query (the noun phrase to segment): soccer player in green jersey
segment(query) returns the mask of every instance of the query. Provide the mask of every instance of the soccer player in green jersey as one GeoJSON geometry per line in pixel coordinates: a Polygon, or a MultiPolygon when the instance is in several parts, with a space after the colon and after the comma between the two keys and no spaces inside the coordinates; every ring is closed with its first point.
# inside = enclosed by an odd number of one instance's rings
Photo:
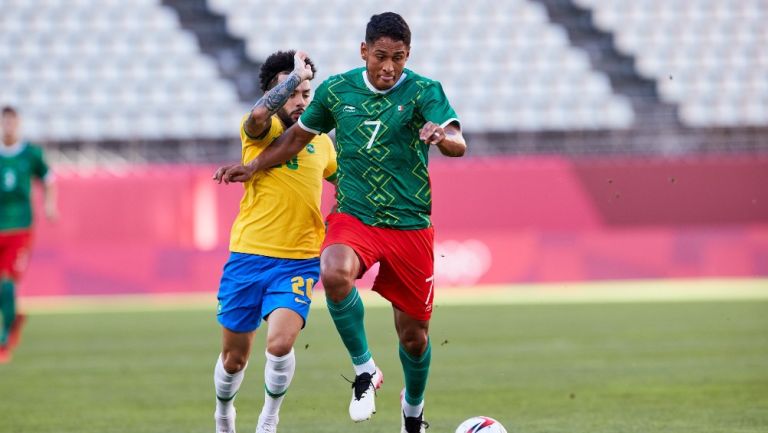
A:
{"type": "Polygon", "coordinates": [[[0,312],[2,312],[2,329],[0,335],[0,363],[10,361],[12,351],[19,342],[21,328],[25,319],[24,315],[17,313],[15,287],[26,266],[31,242],[32,211],[31,198],[31,181],[34,177],[44,182],[44,208],[46,216],[50,219],[55,219],[57,215],[54,190],[51,173],[44,160],[41,148],[20,139],[19,132],[19,115],[14,108],[6,106],[1,110],[2,142],[0,142],[0,312]]]}
{"type": "Polygon", "coordinates": [[[350,355],[356,373],[349,412],[354,421],[367,421],[375,411],[375,390],[384,380],[369,351],[364,326],[364,306],[353,283],[376,262],[381,264],[373,289],[393,304],[396,331],[399,338],[399,354],[405,377],[405,388],[401,396],[403,433],[423,432],[426,425],[423,419],[424,397],[431,357],[431,349],[428,331],[434,294],[433,229],[431,223],[431,189],[427,167],[429,146],[435,145],[443,155],[458,157],[464,154],[466,145],[458,119],[439,83],[405,68],[410,52],[410,28],[399,14],[388,12],[371,17],[360,52],[365,66],[329,78],[317,89],[315,97],[297,123],[249,164],[230,167],[222,176],[229,181],[247,181],[257,172],[287,160],[301,150],[315,135],[336,129],[338,160],[337,212],[327,217],[328,228],[321,255],[321,278],[325,288],[327,304],[339,334],[350,355]]]}

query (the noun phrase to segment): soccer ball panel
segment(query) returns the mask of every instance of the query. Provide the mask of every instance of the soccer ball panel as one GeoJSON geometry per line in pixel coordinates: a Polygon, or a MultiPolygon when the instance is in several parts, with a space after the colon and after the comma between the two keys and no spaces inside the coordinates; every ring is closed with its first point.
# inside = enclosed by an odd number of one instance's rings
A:
{"type": "Polygon", "coordinates": [[[483,416],[479,416],[468,419],[460,424],[454,433],[507,433],[506,429],[496,420],[492,418],[483,416]]]}

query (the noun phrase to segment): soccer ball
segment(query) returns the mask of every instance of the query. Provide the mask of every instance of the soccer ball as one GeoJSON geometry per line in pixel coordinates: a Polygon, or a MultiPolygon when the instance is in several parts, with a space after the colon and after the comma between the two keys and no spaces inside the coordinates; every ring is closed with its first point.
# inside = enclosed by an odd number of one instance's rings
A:
{"type": "Polygon", "coordinates": [[[483,416],[478,416],[466,420],[459,425],[455,433],[507,433],[506,429],[495,419],[483,416]]]}

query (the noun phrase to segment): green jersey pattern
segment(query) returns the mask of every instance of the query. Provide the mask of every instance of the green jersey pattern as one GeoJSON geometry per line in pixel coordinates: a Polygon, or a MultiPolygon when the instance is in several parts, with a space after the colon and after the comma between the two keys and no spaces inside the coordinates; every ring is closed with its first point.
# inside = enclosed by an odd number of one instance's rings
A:
{"type": "Polygon", "coordinates": [[[313,100],[302,115],[300,121],[301,126],[316,133],[327,133],[336,128],[338,175],[337,199],[339,211],[353,215],[367,225],[408,230],[429,227],[432,201],[428,165],[428,146],[419,139],[419,131],[426,121],[442,125],[454,120],[458,121],[456,113],[450,105],[439,82],[418,75],[408,69],[404,70],[405,78],[387,92],[375,92],[368,87],[364,78],[365,68],[359,68],[329,78],[318,87],[313,100]]]}
{"type": "Polygon", "coordinates": [[[28,143],[21,143],[18,150],[8,151],[4,148],[0,148],[0,230],[8,230],[29,228],[32,224],[32,214],[31,191],[32,178],[43,179],[48,173],[48,167],[44,161],[42,149],[28,143]]]}

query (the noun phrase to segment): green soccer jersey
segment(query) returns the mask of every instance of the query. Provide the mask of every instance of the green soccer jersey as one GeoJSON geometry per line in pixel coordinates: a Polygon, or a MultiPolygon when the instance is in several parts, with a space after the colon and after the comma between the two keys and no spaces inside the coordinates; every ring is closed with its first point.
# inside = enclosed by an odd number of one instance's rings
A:
{"type": "Polygon", "coordinates": [[[48,173],[49,169],[43,158],[43,153],[41,148],[25,142],[21,142],[10,147],[6,147],[0,142],[0,231],[29,228],[32,222],[31,186],[32,178],[43,179],[48,173]]]}
{"type": "Polygon", "coordinates": [[[428,171],[428,145],[419,139],[419,130],[427,120],[443,126],[458,120],[439,82],[418,75],[406,68],[396,86],[386,91],[377,90],[368,82],[365,68],[357,68],[342,74],[330,77],[319,86],[312,101],[299,120],[299,126],[308,131],[318,134],[336,129],[338,176],[337,198],[339,211],[353,215],[367,225],[408,230],[430,227],[431,189],[428,171]]]}

